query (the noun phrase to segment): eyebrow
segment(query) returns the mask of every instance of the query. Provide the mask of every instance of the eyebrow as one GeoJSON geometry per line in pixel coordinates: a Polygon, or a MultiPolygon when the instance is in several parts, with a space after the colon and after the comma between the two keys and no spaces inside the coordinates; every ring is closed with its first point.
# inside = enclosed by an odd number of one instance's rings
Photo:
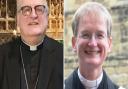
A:
{"type": "MultiPolygon", "coordinates": [[[[84,30],[80,32],[82,33],[88,33],[92,32],[88,29],[84,29],[84,30]]],[[[96,30],[96,33],[100,33],[104,34],[106,33],[102,30],[96,30]]]]}

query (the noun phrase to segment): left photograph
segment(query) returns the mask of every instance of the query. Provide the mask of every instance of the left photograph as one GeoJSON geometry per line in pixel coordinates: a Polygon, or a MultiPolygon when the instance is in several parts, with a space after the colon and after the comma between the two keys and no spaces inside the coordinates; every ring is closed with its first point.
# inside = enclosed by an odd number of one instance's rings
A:
{"type": "Polygon", "coordinates": [[[63,31],[64,15],[63,11],[64,1],[62,0],[31,0],[0,0],[0,89],[63,89],[63,35],[64,29],[63,31]]]}

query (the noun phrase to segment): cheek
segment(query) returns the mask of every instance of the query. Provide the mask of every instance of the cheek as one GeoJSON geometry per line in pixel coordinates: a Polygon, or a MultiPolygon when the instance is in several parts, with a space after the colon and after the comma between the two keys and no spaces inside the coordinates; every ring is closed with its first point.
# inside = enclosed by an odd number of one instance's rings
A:
{"type": "Polygon", "coordinates": [[[18,25],[21,27],[25,27],[23,26],[27,25],[28,21],[26,18],[21,18],[23,17],[19,18],[18,25]]]}
{"type": "Polygon", "coordinates": [[[86,47],[87,43],[85,40],[79,40],[77,43],[76,47],[78,52],[83,52],[82,49],[83,51],[86,47]]]}
{"type": "Polygon", "coordinates": [[[110,49],[109,44],[106,42],[104,42],[99,46],[102,51],[101,56],[102,54],[103,59],[105,59],[108,54],[108,53],[110,49]]]}
{"type": "Polygon", "coordinates": [[[39,23],[40,21],[41,25],[47,25],[48,23],[48,17],[47,16],[43,16],[39,18],[39,23]]]}

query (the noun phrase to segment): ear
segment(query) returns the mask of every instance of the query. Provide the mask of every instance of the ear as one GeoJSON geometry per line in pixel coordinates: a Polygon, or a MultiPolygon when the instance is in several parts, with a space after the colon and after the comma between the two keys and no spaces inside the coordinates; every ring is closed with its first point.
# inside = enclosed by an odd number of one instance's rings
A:
{"type": "Polygon", "coordinates": [[[76,52],[76,37],[74,35],[72,38],[72,47],[74,52],[76,52]]]}
{"type": "Polygon", "coordinates": [[[108,52],[111,52],[112,48],[112,37],[109,37],[108,39],[109,49],[108,47],[108,52]]]}

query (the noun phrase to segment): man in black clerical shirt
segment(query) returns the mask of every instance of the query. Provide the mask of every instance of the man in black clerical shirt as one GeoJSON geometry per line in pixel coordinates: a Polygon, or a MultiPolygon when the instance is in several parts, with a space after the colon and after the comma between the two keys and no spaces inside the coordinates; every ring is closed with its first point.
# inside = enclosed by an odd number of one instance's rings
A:
{"type": "Polygon", "coordinates": [[[65,84],[65,89],[118,89],[119,87],[110,80],[106,74],[102,67],[103,63],[104,62],[106,58],[108,53],[111,51],[112,39],[111,32],[112,20],[110,15],[108,11],[104,6],[99,3],[95,2],[86,2],[77,10],[73,18],[72,27],[74,36],[72,38],[72,45],[73,49],[76,53],[78,57],[78,61],[79,67],[66,79],[65,84]]]}
{"type": "Polygon", "coordinates": [[[16,18],[17,22],[17,25],[20,29],[21,36],[13,39],[10,41],[0,46],[0,89],[63,89],[63,48],[61,44],[45,35],[48,24],[48,10],[47,1],[45,0],[17,0],[17,14],[16,18]]]}

